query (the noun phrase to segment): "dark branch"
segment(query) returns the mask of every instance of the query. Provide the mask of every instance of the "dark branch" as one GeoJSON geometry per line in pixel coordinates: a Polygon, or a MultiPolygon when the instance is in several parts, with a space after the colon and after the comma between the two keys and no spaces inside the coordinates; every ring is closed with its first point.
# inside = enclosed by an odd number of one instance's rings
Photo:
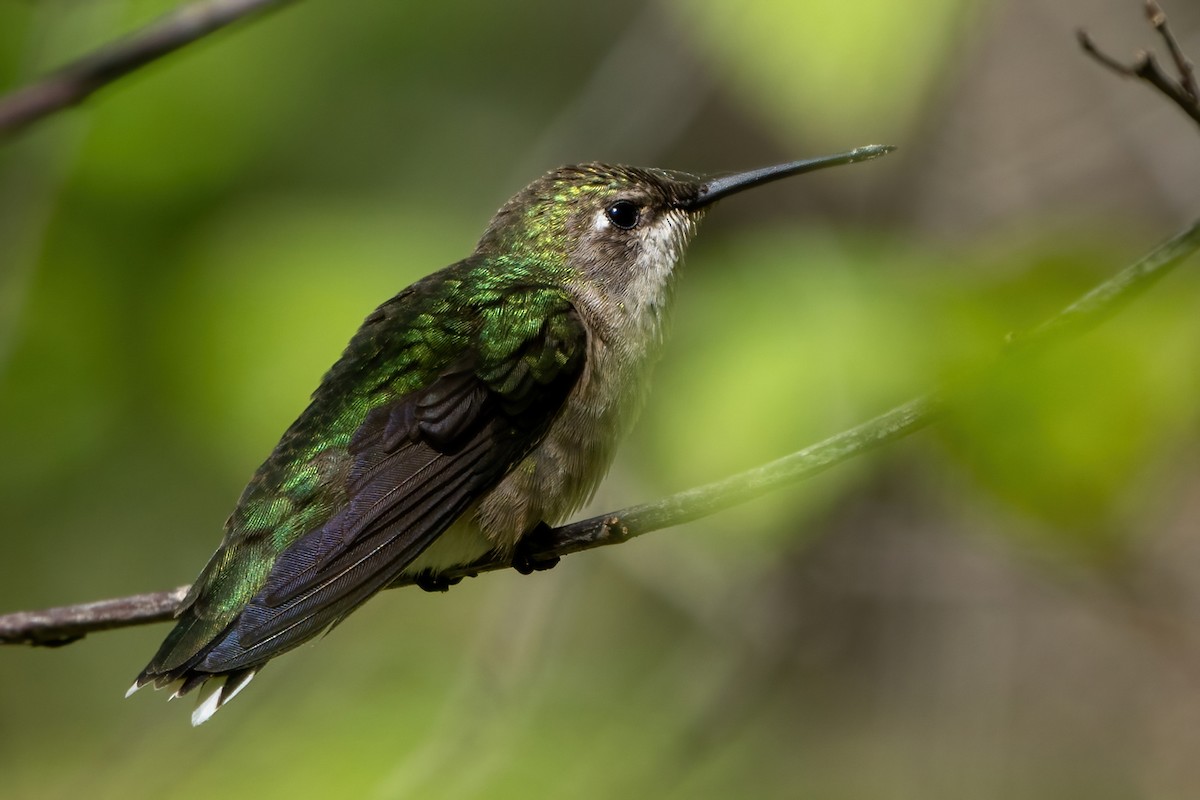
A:
{"type": "Polygon", "coordinates": [[[1193,64],[1184,53],[1179,43],[1169,26],[1167,16],[1156,0],[1146,0],[1146,11],[1147,17],[1156,30],[1164,40],[1179,73],[1181,87],[1194,104],[1200,97],[1200,93],[1197,88],[1193,64]]]}
{"type": "Polygon", "coordinates": [[[189,586],[182,586],[170,591],[138,595],[37,611],[18,612],[0,616],[0,644],[29,644],[37,646],[60,646],[76,641],[89,633],[167,620],[171,619],[188,590],[189,586]]]}
{"type": "Polygon", "coordinates": [[[1127,65],[1100,50],[1085,29],[1077,30],[1077,37],[1081,47],[1091,57],[1106,68],[1123,77],[1132,77],[1146,81],[1177,105],[1200,125],[1200,96],[1197,91],[1193,65],[1183,52],[1168,24],[1167,16],[1155,0],[1146,0],[1145,7],[1148,20],[1163,39],[1179,73],[1178,80],[1172,78],[1163,71],[1154,55],[1147,51],[1137,51],[1132,63],[1127,65]]]}
{"type": "MultiPolygon", "coordinates": [[[[946,403],[941,392],[936,392],[916,398],[865,423],[778,460],[713,483],[681,492],[656,502],[635,506],[548,530],[527,548],[527,554],[539,562],[597,547],[625,542],[648,532],[685,523],[757,497],[779,487],[808,478],[836,464],[914,432],[934,421],[946,403]]],[[[1200,249],[1199,221],[1100,285],[1030,332],[1009,338],[1008,356],[1040,351],[1066,337],[1082,333],[1106,319],[1200,249]]],[[[169,620],[188,589],[182,586],[176,590],[32,612],[22,612],[0,616],[0,644],[64,645],[91,632],[169,620]]],[[[439,576],[450,580],[511,567],[508,559],[491,557],[439,576]]],[[[407,577],[393,586],[409,585],[415,581],[407,577]]]]}
{"type": "Polygon", "coordinates": [[[162,57],[244,18],[288,4],[294,0],[202,0],[179,8],[134,34],[110,44],[40,80],[0,97],[0,137],[8,136],[45,117],[78,104],[106,85],[162,57]]]}

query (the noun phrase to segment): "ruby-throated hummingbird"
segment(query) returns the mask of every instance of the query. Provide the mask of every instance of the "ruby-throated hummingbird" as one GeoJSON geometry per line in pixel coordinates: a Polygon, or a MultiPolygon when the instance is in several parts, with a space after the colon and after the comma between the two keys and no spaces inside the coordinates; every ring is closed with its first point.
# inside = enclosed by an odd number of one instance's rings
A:
{"type": "Polygon", "coordinates": [[[178,697],[217,677],[225,680],[196,709],[191,722],[201,724],[245,686],[267,661],[328,629],[401,576],[413,576],[426,588],[445,588],[438,573],[495,552],[520,559],[521,539],[540,526],[557,523],[588,501],[610,464],[618,441],[630,429],[645,394],[649,368],[658,356],[676,268],[700,218],[713,201],[751,187],[824,167],[875,159],[893,148],[875,144],[845,153],[718,177],[592,163],[558,169],[535,181],[499,208],[470,257],[412,284],[370,314],[312,396],[311,402],[250,480],[226,525],[222,542],[179,608],[176,625],[132,687],[175,685],[178,697]]]}

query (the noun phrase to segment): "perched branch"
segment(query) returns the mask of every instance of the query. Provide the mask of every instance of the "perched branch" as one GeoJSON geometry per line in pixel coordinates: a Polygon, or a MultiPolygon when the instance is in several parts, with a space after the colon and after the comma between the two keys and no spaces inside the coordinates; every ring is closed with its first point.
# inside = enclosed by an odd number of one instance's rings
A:
{"type": "Polygon", "coordinates": [[[0,97],[0,137],[8,136],[47,116],[80,103],[102,87],[162,57],[244,18],[285,5],[294,0],[202,0],[181,7],[126,38],[116,41],[40,80],[0,97]]]}
{"type": "Polygon", "coordinates": [[[137,595],[36,611],[18,612],[0,616],[0,644],[29,644],[37,646],[58,646],[67,644],[82,638],[88,633],[167,620],[171,619],[190,587],[185,585],[170,591],[137,595]]]}
{"type": "MultiPolygon", "coordinates": [[[[946,403],[942,392],[934,392],[912,400],[869,421],[788,456],[710,484],[680,492],[664,499],[542,531],[526,550],[535,561],[543,561],[597,547],[625,542],[648,532],[685,523],[757,497],[779,487],[808,478],[836,464],[918,430],[935,420],[946,403]]],[[[1077,335],[1106,319],[1200,249],[1200,220],[1088,293],[1045,322],[1022,336],[1009,336],[1008,356],[1042,350],[1069,335],[1077,335]]],[[[21,612],[0,616],[0,644],[60,645],[76,640],[91,632],[169,620],[188,589],[182,586],[176,590],[32,612],[21,612]]],[[[510,561],[497,555],[440,575],[450,580],[511,567],[510,561]]],[[[414,582],[406,577],[392,586],[408,585],[414,582]]]]}
{"type": "Polygon", "coordinates": [[[1185,55],[1169,26],[1166,14],[1155,0],[1146,0],[1145,7],[1148,20],[1163,39],[1179,74],[1177,81],[1165,73],[1152,53],[1142,50],[1135,53],[1134,61],[1127,65],[1099,50],[1085,29],[1077,29],[1077,38],[1083,50],[1097,62],[1120,76],[1139,78],[1149,83],[1178,106],[1200,125],[1200,96],[1198,92],[1192,63],[1185,55]]]}
{"type": "MultiPolygon", "coordinates": [[[[533,561],[543,561],[604,545],[622,543],[640,535],[709,515],[787,484],[797,482],[869,450],[919,430],[935,420],[947,403],[944,390],[918,397],[867,422],[793,454],[745,472],[650,503],[535,533],[525,553],[533,561]]],[[[185,7],[141,32],[69,67],[54,76],[0,100],[0,136],[79,101],[110,81],[244,16],[289,0],[213,0],[185,7]]],[[[1004,354],[1008,357],[1041,351],[1067,336],[1077,335],[1106,319],[1200,249],[1200,225],[1200,220],[1024,335],[1009,335],[1004,354]]],[[[170,620],[187,594],[188,586],[176,590],[0,616],[0,643],[54,646],[76,641],[91,632],[170,620]]],[[[1083,30],[1078,40],[1089,55],[1118,74],[1146,79],[1200,123],[1200,102],[1192,65],[1180,49],[1157,2],[1146,0],[1147,17],[1165,41],[1180,75],[1177,83],[1164,74],[1151,54],[1141,52],[1132,66],[1126,66],[1097,49],[1083,30]]],[[[510,561],[495,555],[442,575],[448,581],[510,567],[510,561]]],[[[405,586],[415,581],[403,578],[392,586],[405,586]]]]}

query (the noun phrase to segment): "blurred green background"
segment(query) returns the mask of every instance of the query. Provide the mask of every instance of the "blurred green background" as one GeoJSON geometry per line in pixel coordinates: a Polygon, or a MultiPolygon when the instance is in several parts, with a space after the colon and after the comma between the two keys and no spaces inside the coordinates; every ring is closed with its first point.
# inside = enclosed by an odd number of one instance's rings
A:
{"type": "MultiPolygon", "coordinates": [[[[597,512],[649,500],[779,456],[851,425],[992,357],[1005,333],[1038,322],[1200,213],[1197,134],[1184,117],[1145,88],[1106,74],[1078,52],[1071,31],[1083,24],[1114,54],[1156,44],[1135,0],[866,0],[847,2],[346,2],[308,1],[180,52],[0,147],[0,612],[170,588],[193,579],[213,549],[238,493],[366,313],[411,281],[467,254],[495,208],[534,176],[563,162],[602,160],[702,171],[743,168],[881,141],[902,146],[891,158],[766,188],[723,204],[707,219],[680,280],[674,332],[647,409],[591,509],[597,512]]],[[[167,631],[164,625],[101,634],[60,650],[0,650],[0,795],[17,798],[259,797],[1190,798],[1200,782],[1200,455],[1200,263],[1190,264],[1099,330],[991,379],[939,426],[747,506],[622,546],[571,557],[549,574],[490,574],[437,597],[409,589],[379,596],[328,637],[272,663],[245,694],[203,728],[188,727],[189,701],[120,696],[167,631]]],[[[16,86],[162,14],[168,2],[0,0],[0,88],[16,86]]],[[[1200,56],[1200,10],[1178,0],[1168,5],[1180,37],[1200,56]]]]}

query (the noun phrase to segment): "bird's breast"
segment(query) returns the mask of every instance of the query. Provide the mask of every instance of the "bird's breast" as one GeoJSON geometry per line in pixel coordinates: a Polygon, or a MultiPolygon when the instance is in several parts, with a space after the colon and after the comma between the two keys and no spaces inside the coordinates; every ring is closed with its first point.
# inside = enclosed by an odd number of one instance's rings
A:
{"type": "Polygon", "coordinates": [[[588,331],[588,360],[576,385],[539,445],[480,502],[475,519],[488,539],[503,550],[510,549],[522,535],[541,522],[556,524],[588,502],[611,464],[618,444],[634,423],[645,398],[649,372],[659,353],[662,336],[661,314],[667,298],[630,308],[599,291],[578,290],[575,303],[588,331]]]}

